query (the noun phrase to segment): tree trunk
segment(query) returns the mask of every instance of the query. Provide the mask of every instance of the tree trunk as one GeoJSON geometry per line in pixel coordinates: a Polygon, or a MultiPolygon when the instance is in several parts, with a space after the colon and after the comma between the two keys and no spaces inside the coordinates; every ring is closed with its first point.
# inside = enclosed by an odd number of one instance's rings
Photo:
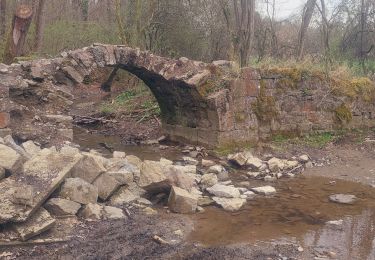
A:
{"type": "Polygon", "coordinates": [[[11,32],[7,41],[4,54],[3,62],[7,64],[11,64],[14,60],[14,58],[22,55],[25,42],[26,38],[32,19],[33,14],[32,9],[27,5],[19,5],[15,13],[13,18],[11,32]]]}
{"type": "Polygon", "coordinates": [[[1,25],[0,30],[0,36],[3,37],[4,37],[6,30],[6,0],[0,0],[0,21],[1,25]]]}
{"type": "Polygon", "coordinates": [[[255,0],[240,0],[240,5],[238,5],[237,0],[233,1],[235,25],[235,34],[233,38],[234,53],[239,62],[240,67],[244,67],[248,65],[249,58],[254,34],[255,5],[255,0]]]}
{"type": "Polygon", "coordinates": [[[115,0],[115,5],[116,21],[118,25],[119,37],[121,41],[122,44],[127,45],[128,45],[127,37],[126,37],[124,24],[123,21],[121,14],[121,1],[119,0],[115,0]]]}
{"type": "Polygon", "coordinates": [[[308,0],[304,8],[302,19],[301,27],[299,32],[298,43],[297,55],[297,59],[300,60],[303,58],[304,52],[304,47],[306,35],[306,33],[312,18],[317,0],[308,0]]]}
{"type": "Polygon", "coordinates": [[[40,52],[41,50],[43,38],[43,34],[45,22],[44,12],[45,0],[39,0],[38,8],[37,9],[35,27],[36,25],[35,38],[34,47],[34,51],[40,52]]]}

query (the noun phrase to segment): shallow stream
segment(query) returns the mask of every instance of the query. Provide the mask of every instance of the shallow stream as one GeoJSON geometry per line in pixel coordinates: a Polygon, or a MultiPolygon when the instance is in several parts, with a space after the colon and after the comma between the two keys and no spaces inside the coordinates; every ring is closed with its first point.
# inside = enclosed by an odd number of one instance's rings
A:
{"type": "MultiPolygon", "coordinates": [[[[189,241],[206,246],[216,246],[243,243],[254,243],[266,241],[291,241],[304,247],[314,248],[324,254],[328,252],[337,252],[338,256],[345,256],[345,259],[375,259],[375,189],[369,186],[347,181],[302,175],[292,179],[283,179],[273,183],[269,183],[249,180],[249,188],[261,185],[273,185],[277,191],[276,195],[270,197],[258,196],[248,202],[246,206],[238,212],[230,213],[216,207],[206,207],[204,213],[195,214],[191,216],[195,224],[194,230],[188,237],[189,241]],[[329,201],[329,195],[342,193],[356,195],[359,200],[352,205],[337,204],[329,201]],[[339,224],[328,224],[327,221],[342,220],[339,224]]],[[[132,146],[122,145],[119,137],[107,137],[88,133],[83,130],[75,129],[75,142],[86,148],[102,150],[102,152],[109,153],[108,148],[103,147],[103,143],[115,150],[123,151],[137,156],[143,159],[158,160],[162,157],[174,160],[181,158],[181,151],[176,147],[161,151],[158,146],[132,146]]],[[[239,180],[240,172],[234,172],[233,182],[239,180]]]]}

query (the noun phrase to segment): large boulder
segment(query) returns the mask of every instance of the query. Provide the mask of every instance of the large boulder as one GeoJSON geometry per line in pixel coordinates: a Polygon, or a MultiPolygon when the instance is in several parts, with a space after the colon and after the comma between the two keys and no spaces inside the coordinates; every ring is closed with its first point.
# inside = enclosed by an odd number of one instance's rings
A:
{"type": "Polygon", "coordinates": [[[246,157],[247,158],[246,165],[247,166],[251,168],[253,170],[258,170],[262,167],[263,163],[264,162],[260,159],[256,157],[255,157],[250,153],[248,153],[246,157]]]}
{"type": "Polygon", "coordinates": [[[15,204],[26,206],[33,206],[35,194],[34,187],[30,185],[19,185],[21,186],[14,187],[13,192],[12,202],[15,204]]]}
{"type": "Polygon", "coordinates": [[[78,163],[72,168],[71,173],[71,177],[74,178],[79,178],[86,181],[90,183],[93,183],[96,178],[101,174],[105,172],[106,170],[104,166],[101,161],[93,156],[84,155],[78,163]]]}
{"type": "Polygon", "coordinates": [[[186,214],[191,213],[195,213],[196,209],[197,209],[198,197],[181,188],[173,186],[170,193],[168,201],[168,205],[171,211],[178,213],[186,214]]]}
{"type": "Polygon", "coordinates": [[[212,173],[207,173],[209,174],[204,174],[201,179],[201,181],[200,183],[203,189],[211,187],[218,183],[218,178],[216,174],[212,173]]]}
{"type": "Polygon", "coordinates": [[[170,165],[163,168],[168,179],[169,183],[170,186],[174,186],[190,191],[194,187],[196,183],[195,180],[195,176],[191,174],[186,174],[186,173],[182,171],[181,167],[177,167],[173,165],[170,165]]]}
{"type": "Polygon", "coordinates": [[[142,164],[142,160],[136,156],[132,155],[129,155],[125,157],[128,162],[139,168],[141,168],[142,164]]]}
{"type": "Polygon", "coordinates": [[[76,202],[83,204],[96,203],[98,198],[98,188],[95,186],[79,178],[67,178],[61,188],[60,192],[60,196],[63,198],[69,199],[76,202]]]}
{"type": "Polygon", "coordinates": [[[5,145],[1,144],[0,145],[0,167],[4,168],[12,173],[13,173],[22,168],[22,156],[13,149],[5,145]]]}
{"type": "Polygon", "coordinates": [[[81,208],[81,204],[78,203],[73,201],[60,198],[51,198],[44,206],[45,210],[46,209],[52,214],[56,216],[60,216],[73,215],[77,214],[78,210],[81,208]]]}
{"type": "Polygon", "coordinates": [[[30,140],[30,141],[25,142],[21,144],[22,147],[26,152],[27,153],[31,156],[33,156],[39,152],[41,151],[41,150],[40,146],[36,145],[33,141],[30,140]]]}
{"type": "Polygon", "coordinates": [[[99,220],[102,218],[103,214],[103,206],[100,205],[95,203],[90,203],[86,205],[85,205],[81,211],[79,212],[79,216],[86,219],[93,220],[99,220]]]}
{"type": "Polygon", "coordinates": [[[237,188],[232,187],[223,185],[221,184],[215,184],[215,185],[211,187],[206,189],[209,193],[217,197],[234,198],[239,198],[241,194],[240,193],[239,189],[237,188]]]}
{"type": "Polygon", "coordinates": [[[78,162],[79,158],[75,157],[65,157],[58,153],[53,149],[44,149],[24,164],[23,174],[18,173],[11,176],[0,182],[0,224],[11,222],[22,222],[26,220],[38,210],[43,204],[60,185],[67,176],[74,165],[78,162]],[[33,191],[33,200],[30,199],[31,196],[25,196],[28,205],[13,203],[22,198],[18,195],[18,199],[15,199],[14,193],[17,189],[29,186],[31,186],[33,191]]]}
{"type": "Polygon", "coordinates": [[[145,190],[139,187],[134,183],[127,186],[122,187],[110,197],[110,204],[116,206],[122,206],[130,203],[139,199],[145,194],[145,190]]]}
{"type": "Polygon", "coordinates": [[[104,206],[103,209],[102,214],[103,212],[103,218],[106,219],[111,219],[113,220],[122,219],[126,218],[124,214],[122,209],[114,207],[108,206],[104,206]]]}
{"type": "Polygon", "coordinates": [[[237,211],[246,203],[246,199],[238,198],[228,198],[216,197],[211,198],[220,206],[225,210],[228,211],[237,211]]]}
{"type": "Polygon", "coordinates": [[[242,167],[243,166],[246,164],[247,160],[247,159],[243,153],[237,153],[235,154],[229,155],[228,158],[229,161],[237,165],[242,167]]]}
{"type": "Polygon", "coordinates": [[[7,135],[9,136],[4,137],[4,141],[6,146],[10,147],[23,157],[24,160],[30,159],[31,157],[31,155],[27,153],[24,149],[15,142],[11,135],[7,135]]]}
{"type": "Polygon", "coordinates": [[[279,159],[274,157],[275,158],[271,158],[268,162],[269,169],[273,172],[277,172],[283,170],[285,168],[285,164],[284,160],[279,159]]]}
{"type": "Polygon", "coordinates": [[[94,181],[93,185],[97,187],[98,191],[98,194],[99,198],[105,201],[106,200],[120,187],[121,183],[114,177],[108,173],[103,173],[94,181]]]}
{"type": "Polygon", "coordinates": [[[169,190],[170,185],[167,177],[164,173],[164,171],[159,162],[146,160],[142,163],[140,171],[140,178],[138,182],[138,185],[145,190],[150,193],[158,193],[164,191],[169,190]]]}
{"type": "Polygon", "coordinates": [[[14,227],[23,241],[25,241],[46,231],[53,227],[56,221],[45,209],[41,208],[27,220],[24,223],[14,224],[14,227]]]}

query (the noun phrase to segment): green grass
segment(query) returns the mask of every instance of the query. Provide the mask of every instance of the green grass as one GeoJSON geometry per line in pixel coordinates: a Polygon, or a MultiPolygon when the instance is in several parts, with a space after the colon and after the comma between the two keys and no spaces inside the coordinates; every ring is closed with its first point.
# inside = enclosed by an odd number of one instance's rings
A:
{"type": "Polygon", "coordinates": [[[119,94],[111,100],[101,105],[100,112],[106,115],[119,116],[124,115],[129,116],[140,122],[151,118],[160,116],[161,111],[159,106],[155,98],[152,94],[150,90],[144,84],[140,83],[133,88],[125,91],[119,94]]]}
{"type": "Polygon", "coordinates": [[[273,144],[279,147],[282,147],[289,144],[296,145],[302,145],[315,148],[322,148],[326,146],[328,144],[332,142],[339,136],[342,136],[339,133],[335,134],[329,132],[326,132],[322,133],[313,133],[302,137],[298,137],[290,138],[286,136],[282,135],[277,135],[273,136],[272,141],[273,144]]]}

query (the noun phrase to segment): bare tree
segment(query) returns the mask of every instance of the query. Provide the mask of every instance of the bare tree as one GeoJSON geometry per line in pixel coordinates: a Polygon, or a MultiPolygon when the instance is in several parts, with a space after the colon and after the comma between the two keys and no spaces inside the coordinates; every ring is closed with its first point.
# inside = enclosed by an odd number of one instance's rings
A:
{"type": "Polygon", "coordinates": [[[298,39],[297,58],[299,60],[303,59],[304,53],[304,48],[306,36],[307,31],[311,21],[314,11],[317,0],[308,0],[304,7],[302,18],[302,21],[299,33],[298,39]]]}
{"type": "Polygon", "coordinates": [[[227,25],[228,30],[231,35],[232,41],[232,53],[233,58],[238,60],[240,66],[243,67],[248,65],[250,53],[252,45],[254,33],[255,7],[255,0],[234,0],[232,4],[233,18],[229,8],[227,1],[222,1],[222,6],[227,25]]]}
{"type": "Polygon", "coordinates": [[[44,11],[45,5],[45,0],[39,0],[38,5],[36,11],[35,31],[34,50],[38,52],[40,52],[42,45],[44,29],[45,21],[45,15],[44,11]]]}
{"type": "Polygon", "coordinates": [[[0,30],[0,35],[2,38],[5,34],[6,30],[6,11],[7,1],[5,0],[0,0],[0,21],[1,25],[0,30]]]}

